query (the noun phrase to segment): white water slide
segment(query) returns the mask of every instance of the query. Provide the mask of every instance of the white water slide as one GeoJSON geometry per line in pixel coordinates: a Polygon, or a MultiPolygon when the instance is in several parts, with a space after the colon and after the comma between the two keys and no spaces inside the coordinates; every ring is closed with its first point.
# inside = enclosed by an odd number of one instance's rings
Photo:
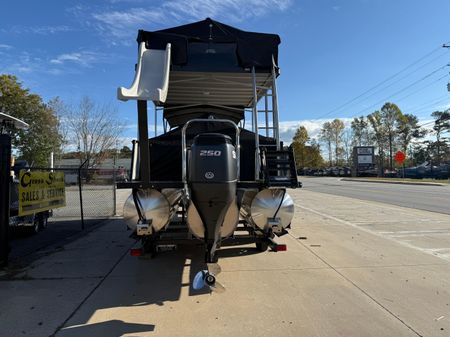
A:
{"type": "Polygon", "coordinates": [[[140,42],[138,60],[138,61],[134,80],[130,88],[119,87],[117,93],[118,99],[123,101],[132,100],[145,100],[164,103],[167,97],[171,57],[171,44],[168,43],[165,50],[147,49],[144,42],[140,42]]]}

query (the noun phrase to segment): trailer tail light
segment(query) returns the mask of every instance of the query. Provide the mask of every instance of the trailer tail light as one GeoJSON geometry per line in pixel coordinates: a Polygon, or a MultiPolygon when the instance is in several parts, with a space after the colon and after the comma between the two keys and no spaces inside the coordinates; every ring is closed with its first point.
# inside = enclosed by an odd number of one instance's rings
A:
{"type": "Polygon", "coordinates": [[[287,245],[285,244],[277,244],[274,248],[274,249],[276,252],[283,251],[287,251],[287,245]]]}
{"type": "Polygon", "coordinates": [[[142,256],[143,252],[142,248],[133,248],[131,249],[130,250],[130,254],[131,256],[135,256],[137,257],[142,256]]]}

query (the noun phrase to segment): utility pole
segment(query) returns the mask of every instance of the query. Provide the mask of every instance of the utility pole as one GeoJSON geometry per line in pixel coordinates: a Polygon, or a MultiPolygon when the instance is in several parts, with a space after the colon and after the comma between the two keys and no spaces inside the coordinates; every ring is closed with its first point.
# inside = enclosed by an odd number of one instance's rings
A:
{"type": "MultiPolygon", "coordinates": [[[[445,48],[450,49],[450,45],[446,44],[443,44],[442,47],[445,48]]],[[[447,89],[450,93],[450,83],[447,83],[447,89]]],[[[449,64],[446,65],[449,66],[450,66],[450,62],[449,64]]]]}

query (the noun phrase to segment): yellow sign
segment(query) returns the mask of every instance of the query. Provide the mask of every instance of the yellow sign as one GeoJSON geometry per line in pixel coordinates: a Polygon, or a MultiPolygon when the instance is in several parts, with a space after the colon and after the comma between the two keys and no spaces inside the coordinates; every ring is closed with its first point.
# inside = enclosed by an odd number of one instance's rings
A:
{"type": "Polygon", "coordinates": [[[65,206],[66,205],[65,194],[64,172],[27,171],[22,170],[19,175],[19,216],[27,215],[65,206]]]}

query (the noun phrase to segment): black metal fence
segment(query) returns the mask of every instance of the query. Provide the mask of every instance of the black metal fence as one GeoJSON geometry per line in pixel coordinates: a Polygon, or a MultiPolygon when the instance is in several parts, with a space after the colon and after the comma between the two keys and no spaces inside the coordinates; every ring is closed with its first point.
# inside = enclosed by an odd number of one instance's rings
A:
{"type": "MultiPolygon", "coordinates": [[[[4,244],[7,249],[3,265],[8,262],[8,256],[15,261],[19,261],[36,256],[36,252],[72,239],[77,236],[85,229],[94,228],[106,219],[121,213],[121,207],[117,208],[116,182],[127,180],[127,173],[125,169],[109,167],[94,169],[81,166],[79,167],[40,168],[34,167],[14,167],[15,178],[11,180],[11,189],[10,218],[9,225],[5,226],[10,232],[4,244]],[[52,171],[64,173],[65,196],[66,206],[55,208],[49,213],[53,214],[44,225],[34,228],[34,221],[26,221],[25,217],[19,217],[17,211],[19,196],[19,184],[20,170],[39,171],[52,171]],[[15,222],[10,220],[22,220],[15,222]],[[38,233],[37,235],[29,235],[38,233]]],[[[124,201],[126,191],[119,191],[119,203],[124,201]]],[[[30,218],[38,218],[41,213],[36,216],[30,216],[30,218]]]]}
{"type": "Polygon", "coordinates": [[[116,202],[116,181],[123,181],[127,178],[125,169],[109,168],[88,168],[81,166],[78,167],[40,168],[25,168],[31,171],[55,171],[64,172],[66,205],[67,206],[53,209],[53,218],[75,218],[80,219],[83,226],[84,219],[95,218],[107,218],[116,215],[117,211],[116,202]]]}

